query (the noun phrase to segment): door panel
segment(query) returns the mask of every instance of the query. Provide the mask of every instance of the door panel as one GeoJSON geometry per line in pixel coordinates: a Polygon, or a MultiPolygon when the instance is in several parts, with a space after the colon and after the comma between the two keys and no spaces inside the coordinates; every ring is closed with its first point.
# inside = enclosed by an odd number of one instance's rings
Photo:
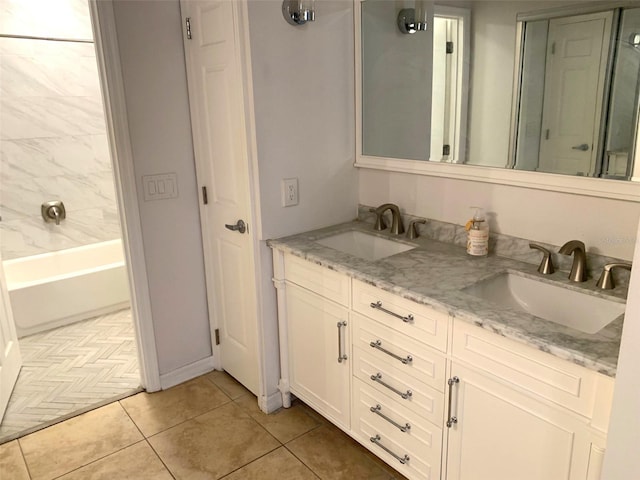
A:
{"type": "Polygon", "coordinates": [[[0,256],[0,422],[2,419],[22,366],[22,361],[16,332],[11,309],[7,287],[2,266],[2,260],[0,256]]]}
{"type": "Polygon", "coordinates": [[[207,188],[208,205],[201,205],[201,217],[205,257],[209,312],[212,329],[220,328],[219,365],[255,394],[258,394],[258,364],[256,274],[250,197],[244,98],[240,48],[238,3],[226,1],[198,1],[182,0],[181,5],[183,20],[190,19],[192,39],[184,38],[196,166],[199,186],[207,188]],[[225,228],[225,224],[232,225],[242,218],[249,228],[243,233],[225,228]]]}
{"type": "Polygon", "coordinates": [[[549,26],[541,146],[538,170],[555,173],[593,175],[596,167],[601,111],[604,93],[605,70],[611,33],[612,12],[599,13],[550,20],[549,26]]]}

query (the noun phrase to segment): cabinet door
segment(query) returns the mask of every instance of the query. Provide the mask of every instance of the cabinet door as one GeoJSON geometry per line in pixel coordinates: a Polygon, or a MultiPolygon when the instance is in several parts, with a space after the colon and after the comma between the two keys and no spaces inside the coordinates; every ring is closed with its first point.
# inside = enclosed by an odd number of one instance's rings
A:
{"type": "Polygon", "coordinates": [[[290,388],[291,392],[340,426],[350,429],[350,354],[349,317],[348,310],[306,290],[287,283],[286,294],[288,333],[290,388]]]}
{"type": "Polygon", "coordinates": [[[449,428],[448,471],[447,480],[559,480],[585,478],[590,446],[581,433],[585,430],[577,417],[519,392],[487,375],[483,375],[453,362],[451,376],[459,378],[459,382],[451,387],[451,413],[458,421],[449,428]]]}

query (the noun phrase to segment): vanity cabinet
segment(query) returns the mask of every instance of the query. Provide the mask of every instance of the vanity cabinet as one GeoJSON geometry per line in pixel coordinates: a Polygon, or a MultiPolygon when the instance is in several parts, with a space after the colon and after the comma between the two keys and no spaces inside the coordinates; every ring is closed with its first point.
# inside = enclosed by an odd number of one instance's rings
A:
{"type": "Polygon", "coordinates": [[[411,480],[514,480],[542,479],[599,480],[613,389],[613,379],[483,329],[402,297],[292,255],[274,249],[274,281],[277,286],[281,343],[282,392],[296,395],[411,480]]]}
{"type": "Polygon", "coordinates": [[[350,428],[350,323],[349,312],[346,307],[326,297],[301,286],[313,287],[322,294],[334,293],[339,301],[348,302],[349,282],[344,282],[345,277],[293,257],[286,257],[286,271],[291,273],[286,282],[286,316],[287,320],[289,388],[295,395],[344,429],[350,428]]]}

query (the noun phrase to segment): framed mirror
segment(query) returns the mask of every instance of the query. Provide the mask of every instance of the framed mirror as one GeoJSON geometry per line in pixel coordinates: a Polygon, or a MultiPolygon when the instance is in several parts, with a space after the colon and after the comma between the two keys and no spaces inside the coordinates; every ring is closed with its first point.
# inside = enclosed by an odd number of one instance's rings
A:
{"type": "Polygon", "coordinates": [[[640,2],[487,1],[427,3],[431,28],[406,35],[398,26],[400,11],[415,8],[416,1],[355,0],[356,62],[357,167],[448,177],[640,201],[640,185],[632,180],[639,176],[636,154],[640,60],[640,28],[640,2]],[[558,65],[561,52],[575,56],[563,59],[564,65],[558,65]],[[591,58],[577,68],[575,59],[591,58]],[[559,145],[569,152],[555,153],[559,145]],[[588,32],[591,39],[585,42],[583,32],[588,32]]]}

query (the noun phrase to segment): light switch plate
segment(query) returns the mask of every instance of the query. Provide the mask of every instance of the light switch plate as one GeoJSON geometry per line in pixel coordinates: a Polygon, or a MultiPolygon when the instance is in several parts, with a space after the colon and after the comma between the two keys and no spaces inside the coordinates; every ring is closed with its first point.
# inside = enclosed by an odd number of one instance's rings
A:
{"type": "Polygon", "coordinates": [[[298,178],[288,178],[282,180],[282,206],[284,207],[298,205],[299,201],[298,178]]]}
{"type": "Polygon", "coordinates": [[[177,177],[177,173],[168,173],[164,174],[145,175],[142,178],[144,193],[144,201],[150,201],[174,198],[178,198],[177,177]]]}

